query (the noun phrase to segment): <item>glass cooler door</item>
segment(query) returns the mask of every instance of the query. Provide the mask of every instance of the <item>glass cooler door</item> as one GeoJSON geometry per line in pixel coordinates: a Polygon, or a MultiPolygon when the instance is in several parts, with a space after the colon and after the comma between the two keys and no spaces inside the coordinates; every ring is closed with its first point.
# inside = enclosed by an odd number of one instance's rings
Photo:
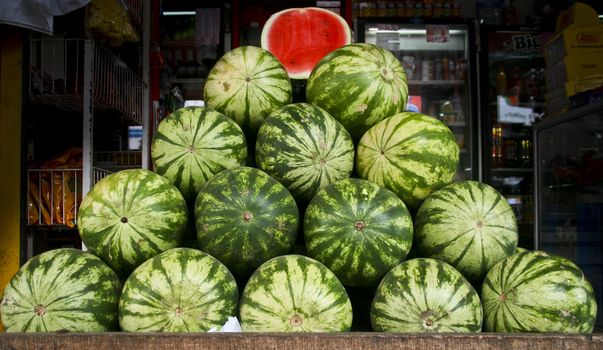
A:
{"type": "Polygon", "coordinates": [[[477,103],[474,92],[474,68],[471,52],[473,33],[468,23],[450,24],[443,23],[425,24],[413,24],[396,22],[396,19],[380,18],[358,18],[358,41],[369,43],[388,49],[398,58],[404,67],[408,79],[409,95],[407,110],[429,115],[442,121],[449,126],[456,138],[461,150],[459,167],[457,172],[456,181],[478,179],[477,158],[475,110],[477,103]]]}
{"type": "MultiPolygon", "coordinates": [[[[534,138],[536,149],[536,205],[537,214],[535,242],[537,249],[565,257],[576,263],[583,271],[595,290],[598,305],[603,305],[603,113],[603,101],[596,104],[589,105],[535,125],[534,138]]],[[[599,307],[597,327],[603,327],[602,312],[603,308],[599,307]]]]}

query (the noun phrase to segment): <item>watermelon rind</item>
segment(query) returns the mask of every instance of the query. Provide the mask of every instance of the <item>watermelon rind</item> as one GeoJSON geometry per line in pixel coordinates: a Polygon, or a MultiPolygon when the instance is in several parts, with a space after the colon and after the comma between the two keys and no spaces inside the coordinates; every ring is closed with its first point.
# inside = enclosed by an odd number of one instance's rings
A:
{"type": "Polygon", "coordinates": [[[478,294],[469,282],[454,267],[440,260],[427,258],[416,258],[401,263],[389,271],[383,278],[377,288],[371,307],[370,316],[373,330],[383,332],[467,333],[474,332],[481,332],[483,317],[481,302],[478,294]]]}
{"type": "Polygon", "coordinates": [[[329,53],[338,48],[352,43],[352,32],[346,20],[336,13],[320,7],[306,7],[304,8],[288,8],[272,14],[264,24],[261,35],[261,47],[273,53],[285,67],[290,78],[295,79],[306,80],[319,60],[329,53]],[[280,21],[285,21],[291,28],[281,28],[276,24],[280,21]],[[289,52],[282,52],[274,45],[285,45],[289,52]],[[271,39],[271,35],[277,35],[278,40],[271,39]],[[322,20],[325,15],[330,21],[322,20]],[[300,66],[305,63],[306,67],[300,66]]]}
{"type": "Polygon", "coordinates": [[[518,241],[518,229],[515,214],[505,198],[490,185],[475,181],[461,181],[446,186],[432,193],[420,206],[415,218],[414,246],[422,257],[429,257],[442,260],[452,265],[476,286],[480,286],[486,273],[498,262],[515,253],[518,241]]]}
{"type": "Polygon", "coordinates": [[[241,325],[244,332],[341,332],[350,330],[353,316],[351,302],[342,284],[329,269],[317,261],[308,257],[293,254],[280,256],[272,259],[261,265],[248,280],[241,297],[239,312],[241,325]]]}
{"type": "Polygon", "coordinates": [[[344,179],[324,187],[311,200],[305,212],[304,221],[304,239],[309,256],[324,264],[335,273],[344,285],[355,287],[366,287],[375,286],[386,272],[404,260],[410,249],[413,237],[413,225],[411,216],[402,200],[390,191],[366,180],[356,179],[344,179]]]}
{"type": "Polygon", "coordinates": [[[581,269],[568,259],[540,251],[526,251],[511,256],[497,263],[487,274],[483,283],[481,294],[484,310],[484,330],[490,332],[524,332],[591,333],[594,329],[597,312],[596,297],[591,284],[585,277],[581,269]]]}
{"type": "Polygon", "coordinates": [[[125,277],[139,265],[157,254],[180,245],[183,234],[187,227],[188,214],[185,200],[177,188],[165,178],[151,171],[143,169],[128,169],[111,174],[96,183],[83,199],[78,212],[78,228],[80,236],[87,249],[107,262],[120,276],[125,277]]]}
{"type": "Polygon", "coordinates": [[[248,167],[239,167],[222,171],[213,177],[199,193],[195,206],[195,214],[199,247],[221,261],[237,276],[249,277],[254,270],[266,261],[276,256],[288,253],[296,240],[299,224],[299,212],[294,198],[284,186],[261,170],[248,167]]]}
{"type": "Polygon", "coordinates": [[[223,114],[205,107],[196,107],[190,106],[178,109],[160,122],[153,138],[151,149],[151,155],[154,166],[154,171],[170,180],[182,193],[188,204],[192,206],[199,191],[207,181],[217,173],[225,169],[244,165],[247,159],[247,145],[245,135],[237,123],[223,114]]]}
{"type": "Polygon", "coordinates": [[[357,145],[356,168],[359,177],[371,181],[392,191],[398,195],[411,210],[416,210],[425,198],[434,191],[450,183],[454,180],[459,161],[459,148],[454,135],[447,125],[435,118],[420,113],[404,112],[390,116],[370,128],[362,137],[357,145]]]}
{"type": "Polygon", "coordinates": [[[15,274],[5,288],[0,307],[1,320],[6,332],[101,332],[118,330],[118,304],[122,285],[116,273],[102,260],[90,253],[70,248],[60,248],[47,251],[30,259],[15,274]]]}
{"type": "Polygon", "coordinates": [[[207,107],[222,113],[236,121],[249,139],[254,139],[260,125],[267,116],[275,110],[292,102],[292,86],[288,75],[281,63],[268,51],[258,47],[250,46],[241,46],[225,53],[216,63],[211,70],[204,85],[204,100],[207,107]]]}
{"type": "Polygon", "coordinates": [[[306,95],[307,101],[324,109],[342,124],[350,134],[354,140],[358,141],[368,129],[383,119],[404,111],[408,96],[408,88],[406,75],[400,62],[390,51],[372,44],[362,43],[355,43],[336,49],[321,59],[312,72],[308,80],[306,88],[306,95]]]}
{"type": "Polygon", "coordinates": [[[306,205],[311,198],[323,187],[338,180],[350,177],[354,164],[354,146],[350,136],[340,123],[322,109],[307,103],[294,103],[283,107],[270,115],[261,126],[257,136],[255,155],[257,167],[267,173],[286,186],[300,205],[306,205]]]}
{"type": "Polygon", "coordinates": [[[236,281],[226,266],[207,253],[191,248],[174,248],[158,255],[140,265],[125,282],[119,304],[119,318],[121,330],[131,332],[205,332],[215,327],[221,327],[231,317],[236,315],[239,295],[236,281]]]}

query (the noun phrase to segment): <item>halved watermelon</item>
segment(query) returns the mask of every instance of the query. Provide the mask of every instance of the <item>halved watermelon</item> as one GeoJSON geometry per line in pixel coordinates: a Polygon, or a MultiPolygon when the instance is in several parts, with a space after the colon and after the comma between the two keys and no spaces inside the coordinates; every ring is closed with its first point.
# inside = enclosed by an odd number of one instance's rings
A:
{"type": "Polygon", "coordinates": [[[339,15],[331,11],[315,7],[289,8],[273,14],[267,21],[262,29],[261,42],[261,47],[269,51],[277,57],[288,73],[291,79],[307,79],[315,65],[327,54],[338,48],[351,43],[351,30],[346,21],[339,15]]]}

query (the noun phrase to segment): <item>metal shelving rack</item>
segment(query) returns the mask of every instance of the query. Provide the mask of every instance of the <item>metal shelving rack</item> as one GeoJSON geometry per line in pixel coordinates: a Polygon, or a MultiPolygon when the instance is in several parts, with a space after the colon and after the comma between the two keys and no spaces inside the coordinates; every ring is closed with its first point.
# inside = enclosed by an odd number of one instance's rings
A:
{"type": "MultiPolygon", "coordinates": [[[[110,173],[123,169],[148,167],[148,135],[143,136],[142,151],[95,152],[93,148],[95,119],[104,122],[103,118],[129,125],[142,125],[145,135],[149,120],[148,87],[143,77],[148,77],[148,54],[143,54],[141,74],[133,71],[110,49],[89,38],[60,38],[50,37],[30,38],[27,102],[35,105],[52,106],[61,111],[75,112],[82,117],[82,166],[71,169],[38,167],[27,170],[27,231],[38,230],[49,230],[62,231],[75,228],[80,201],[94,184],[110,173]]],[[[148,52],[148,24],[143,20],[149,16],[149,5],[141,0],[127,0],[127,8],[132,22],[142,33],[142,52],[148,52]]],[[[28,239],[27,255],[31,256],[32,251],[31,240],[28,239]]]]}

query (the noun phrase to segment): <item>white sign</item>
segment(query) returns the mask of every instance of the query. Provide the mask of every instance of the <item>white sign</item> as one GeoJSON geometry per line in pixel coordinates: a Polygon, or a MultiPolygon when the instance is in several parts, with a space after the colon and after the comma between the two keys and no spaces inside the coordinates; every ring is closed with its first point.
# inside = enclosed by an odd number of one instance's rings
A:
{"type": "Polygon", "coordinates": [[[532,108],[526,107],[514,106],[509,104],[507,98],[501,95],[497,96],[498,114],[498,122],[509,123],[524,124],[527,126],[532,125],[534,121],[536,116],[534,113],[532,108]]]}

